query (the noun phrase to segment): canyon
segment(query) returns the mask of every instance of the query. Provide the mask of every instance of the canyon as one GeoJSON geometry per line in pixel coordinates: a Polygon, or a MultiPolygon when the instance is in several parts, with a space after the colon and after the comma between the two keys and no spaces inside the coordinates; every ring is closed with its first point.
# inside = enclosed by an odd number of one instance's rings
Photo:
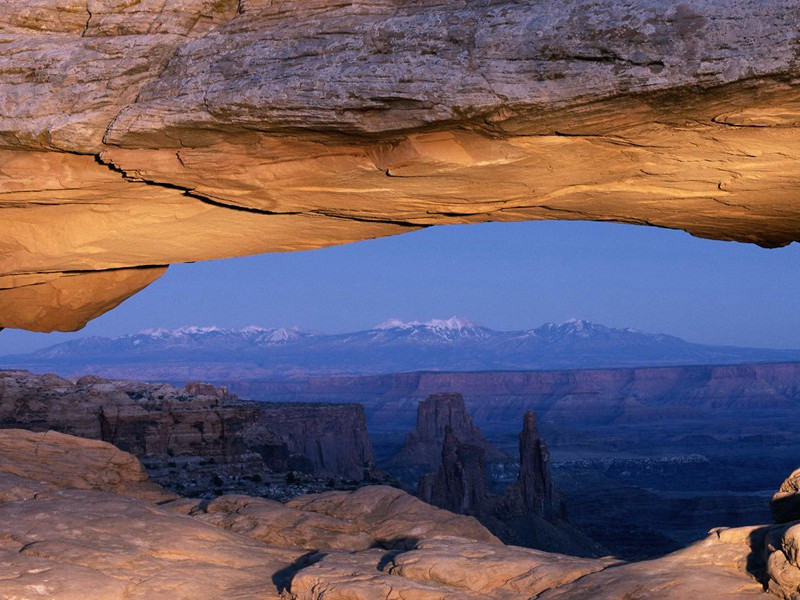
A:
{"type": "Polygon", "coordinates": [[[535,413],[529,412],[522,417],[522,431],[519,435],[519,461],[515,480],[504,487],[501,493],[494,493],[488,464],[506,462],[509,458],[485,440],[466,411],[463,397],[459,394],[435,394],[420,402],[416,427],[408,435],[402,449],[392,459],[388,468],[401,479],[415,486],[419,498],[435,506],[460,514],[473,515],[505,543],[575,556],[598,557],[609,553],[569,522],[564,501],[554,486],[550,470],[548,449],[538,433],[535,413]]]}
{"type": "Polygon", "coordinates": [[[284,489],[286,473],[298,471],[318,479],[350,480],[360,482],[369,477],[374,461],[362,406],[356,405],[278,405],[248,401],[208,384],[188,383],[183,390],[164,384],[106,380],[88,375],[72,382],[53,375],[36,375],[20,371],[0,371],[0,427],[45,431],[53,429],[82,437],[106,441],[141,458],[154,480],[184,494],[207,494],[216,489],[251,491],[258,490],[267,495],[277,493],[269,484],[284,489]]]}
{"type": "MultiPolygon", "coordinates": [[[[364,405],[378,464],[404,481],[409,472],[393,467],[390,458],[402,448],[420,401],[434,393],[463,393],[466,409],[486,439],[507,456],[516,457],[521,415],[535,410],[542,437],[547,440],[554,482],[565,497],[570,521],[615,555],[633,560],[657,557],[698,540],[713,526],[741,526],[771,519],[767,501],[794,465],[800,447],[792,424],[800,401],[800,367],[797,363],[775,364],[510,372],[423,372],[354,377],[312,377],[304,381],[280,382],[249,380],[225,382],[248,397],[276,400],[358,402],[364,405]]],[[[513,458],[487,464],[496,494],[515,481],[519,465],[513,458]]]]}
{"type": "MultiPolygon", "coordinates": [[[[431,2],[292,0],[34,0],[0,6],[0,327],[44,332],[77,330],[158,280],[172,264],[273,252],[300,251],[451,224],[554,219],[607,221],[682,230],[696,236],[775,248],[800,241],[800,12],[796,0],[714,0],[671,4],[652,0],[584,0],[545,4],[536,0],[438,0],[431,2]]],[[[428,372],[412,347],[399,374],[394,354],[375,355],[367,375],[322,362],[307,371],[250,360],[217,370],[219,359],[162,372],[157,360],[131,367],[131,377],[167,381],[161,384],[101,379],[95,372],[72,379],[17,370],[0,372],[0,597],[123,600],[127,599],[419,600],[730,599],[800,597],[796,416],[800,397],[800,360],[795,353],[694,346],[681,340],[637,338],[635,352],[612,364],[592,345],[574,366],[574,352],[536,329],[523,334],[547,358],[533,364],[496,364],[483,373],[457,356],[440,372],[428,372]],[[552,523],[565,516],[614,557],[575,557],[506,544],[473,516],[452,513],[382,483],[380,468],[401,451],[435,460],[418,489],[426,498],[459,511],[552,523]],[[438,393],[464,395],[461,418],[436,427],[436,444],[422,444],[419,401],[438,393]]],[[[281,348],[303,332],[252,332],[281,348]]],[[[392,322],[378,335],[393,336],[410,324],[392,322]]]]}
{"type": "Polygon", "coordinates": [[[797,11],[795,0],[709,0],[697,4],[607,0],[542,5],[536,1],[397,3],[381,0],[333,5],[325,0],[186,0],[127,2],[90,0],[40,1],[0,7],[0,313],[0,326],[44,331],[76,330],[162,276],[169,264],[267,252],[300,250],[395,234],[440,224],[549,219],[601,220],[683,229],[693,235],[776,247],[800,240],[800,210],[797,205],[800,107],[797,11]]]}

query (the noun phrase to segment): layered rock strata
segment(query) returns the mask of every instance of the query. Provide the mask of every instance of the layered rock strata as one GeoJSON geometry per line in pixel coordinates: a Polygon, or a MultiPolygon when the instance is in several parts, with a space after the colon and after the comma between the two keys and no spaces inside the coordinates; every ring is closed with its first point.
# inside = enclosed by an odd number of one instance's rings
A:
{"type": "Polygon", "coordinates": [[[483,446],[460,442],[451,428],[447,426],[442,446],[440,463],[437,472],[424,474],[420,479],[417,494],[420,498],[429,503],[459,514],[480,515],[485,511],[489,496],[488,474],[486,469],[485,452],[483,446]]]}
{"type": "Polygon", "coordinates": [[[519,454],[520,466],[518,480],[506,488],[501,510],[505,514],[518,517],[533,513],[548,519],[566,519],[566,508],[552,481],[547,447],[538,432],[535,412],[531,411],[523,415],[523,428],[519,436],[519,454]]]}
{"type": "Polygon", "coordinates": [[[426,474],[420,479],[417,494],[424,501],[456,513],[474,515],[505,542],[534,548],[583,556],[599,556],[606,553],[603,548],[568,522],[564,502],[552,483],[548,451],[537,430],[535,413],[529,412],[523,416],[523,429],[519,436],[520,463],[517,481],[506,486],[501,496],[490,492],[489,479],[485,458],[484,446],[460,442],[451,427],[447,427],[441,451],[441,460],[437,471],[426,474]]]}
{"type": "Polygon", "coordinates": [[[433,393],[418,402],[416,424],[413,430],[407,435],[402,448],[391,460],[391,465],[398,471],[409,471],[405,477],[408,483],[415,484],[420,475],[429,471],[435,471],[442,461],[442,448],[448,429],[459,444],[473,445],[481,449],[484,456],[481,460],[493,462],[508,460],[506,456],[486,440],[466,410],[464,398],[460,393],[433,393]]]}
{"type": "Polygon", "coordinates": [[[544,7],[537,1],[414,3],[400,5],[383,0],[332,5],[324,0],[178,0],[167,2],[38,1],[0,6],[0,205],[0,325],[42,330],[75,329],[157,278],[167,264],[272,251],[298,250],[405,232],[435,224],[536,219],[596,219],[683,229],[695,235],[778,246],[800,239],[798,126],[800,118],[795,0],[711,0],[698,4],[608,0],[559,3],[544,7]]]}
{"type": "Polygon", "coordinates": [[[244,389],[250,397],[269,400],[363,402],[370,422],[383,429],[398,430],[414,427],[415,408],[421,400],[443,391],[463,394],[467,411],[484,429],[490,424],[498,429],[517,430],[520,414],[534,409],[541,422],[567,423],[577,428],[604,425],[624,425],[698,419],[718,420],[720,412],[734,411],[762,415],[780,415],[781,420],[794,413],[800,403],[797,381],[800,377],[800,363],[780,363],[715,366],[646,367],[638,368],[531,371],[421,372],[360,376],[316,377],[294,384],[254,381],[230,382],[232,389],[244,389]]]}
{"type": "Polygon", "coordinates": [[[0,371],[0,427],[21,427],[38,431],[54,428],[67,433],[109,442],[142,458],[156,480],[179,486],[187,492],[199,493],[244,479],[261,480],[271,473],[283,473],[296,467],[318,476],[362,480],[373,461],[362,407],[353,405],[323,405],[295,406],[273,405],[243,400],[221,388],[199,383],[190,383],[182,390],[169,385],[109,380],[87,375],[72,382],[53,375],[36,375],[21,371],[0,371]]]}
{"type": "Polygon", "coordinates": [[[676,600],[705,597],[735,600],[768,596],[752,573],[765,578],[770,591],[787,600],[797,591],[792,525],[714,530],[708,538],[662,559],[637,563],[577,558],[502,545],[473,519],[434,508],[398,490],[379,486],[299,498],[288,505],[242,496],[224,496],[208,502],[157,495],[158,487],[148,484],[136,459],[108,444],[55,433],[0,430],[0,475],[14,477],[15,495],[5,494],[12,487],[4,479],[0,485],[0,593],[3,597],[105,600],[139,599],[210,600],[220,598],[306,600],[398,599],[431,600],[562,598],[636,598],[676,600]],[[99,457],[112,459],[98,469],[99,457]],[[146,486],[141,498],[135,486],[146,486]]]}

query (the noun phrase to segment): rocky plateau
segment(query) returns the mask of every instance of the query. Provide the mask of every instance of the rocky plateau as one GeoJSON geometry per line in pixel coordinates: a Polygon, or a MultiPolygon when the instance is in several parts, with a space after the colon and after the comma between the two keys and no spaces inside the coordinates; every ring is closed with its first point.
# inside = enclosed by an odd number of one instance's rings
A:
{"type": "Polygon", "coordinates": [[[169,264],[266,252],[299,250],[400,233],[438,224],[547,219],[614,221],[681,229],[698,236],[778,247],[799,240],[800,38],[797,0],[705,0],[688,4],[647,0],[583,0],[545,5],[536,0],[397,2],[390,0],[332,3],[327,0],[34,0],[0,7],[0,326],[44,331],[77,329],[159,278],[169,264]]]}

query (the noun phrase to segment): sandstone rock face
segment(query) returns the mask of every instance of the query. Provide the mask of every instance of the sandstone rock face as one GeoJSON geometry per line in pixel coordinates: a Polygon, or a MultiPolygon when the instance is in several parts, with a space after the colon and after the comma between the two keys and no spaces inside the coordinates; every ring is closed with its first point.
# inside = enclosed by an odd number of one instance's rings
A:
{"type": "Polygon", "coordinates": [[[438,472],[425,474],[420,480],[417,495],[424,501],[455,513],[471,515],[479,515],[484,512],[489,498],[488,483],[488,475],[486,468],[484,447],[478,445],[461,443],[451,428],[447,426],[442,447],[438,472]]]}
{"type": "Polygon", "coordinates": [[[555,218],[609,220],[684,229],[696,235],[776,246],[800,239],[800,210],[797,205],[800,103],[795,0],[716,0],[678,4],[645,0],[560,3],[544,7],[537,1],[402,4],[381,0],[333,5],[323,0],[124,2],[38,0],[0,7],[0,164],[0,230],[0,326],[71,330],[123,299],[161,271],[133,275],[130,269],[261,252],[297,250],[398,233],[435,224],[555,218]],[[52,288],[63,284],[71,288],[63,297],[52,288]]]}
{"type": "MultiPolygon", "coordinates": [[[[767,596],[752,574],[768,577],[770,591],[787,600],[797,593],[796,524],[716,530],[704,541],[658,560],[629,564],[608,560],[581,559],[502,545],[474,520],[431,507],[397,489],[379,486],[364,488],[352,493],[330,493],[297,499],[288,506],[243,496],[224,496],[207,503],[179,498],[159,505],[101,489],[121,490],[118,480],[141,486],[144,471],[135,458],[101,442],[84,440],[61,434],[40,434],[7,430],[0,432],[0,465],[16,465],[13,483],[40,490],[33,496],[13,498],[0,494],[0,596],[11,599],[52,598],[59,600],[219,600],[269,600],[526,600],[532,598],[639,598],[646,600],[701,598],[743,599],[767,596]],[[98,456],[112,459],[99,466],[98,456]]],[[[11,479],[0,477],[3,493],[11,479]]]]}
{"type": "Polygon", "coordinates": [[[174,482],[180,469],[187,488],[207,489],[214,477],[259,475],[270,472],[286,472],[295,454],[300,455],[308,469],[326,477],[343,477],[362,480],[373,459],[362,407],[355,405],[321,405],[299,406],[270,405],[243,400],[209,384],[191,383],[182,390],[169,385],[104,379],[87,375],[73,382],[53,375],[35,375],[22,371],[1,371],[0,376],[0,427],[21,427],[34,430],[58,429],[66,433],[109,442],[142,458],[159,482],[174,482]]]}
{"type": "Polygon", "coordinates": [[[0,499],[29,499],[41,491],[59,489],[100,490],[153,501],[174,499],[174,495],[149,482],[145,470],[135,457],[105,442],[84,439],[51,431],[37,433],[23,430],[5,429],[0,431],[0,499]]]}
{"type": "Polygon", "coordinates": [[[785,480],[778,491],[773,497],[770,504],[774,518],[779,523],[783,523],[791,521],[800,520],[800,469],[797,469],[785,480]]]}
{"type": "Polygon", "coordinates": [[[145,503],[102,492],[74,491],[57,491],[39,495],[33,500],[0,503],[4,541],[0,556],[0,595],[5,598],[52,598],[60,600],[105,600],[174,598],[183,600],[227,598],[277,600],[278,592],[271,580],[273,573],[289,566],[302,553],[288,549],[274,549],[191,518],[178,516],[145,503]]]}
{"type": "Polygon", "coordinates": [[[515,547],[490,545],[456,538],[439,537],[421,542],[414,550],[399,555],[392,560],[386,571],[414,580],[435,582],[484,594],[491,593],[500,597],[533,596],[548,589],[558,587],[588,574],[599,571],[613,562],[578,558],[515,547]]]}
{"type": "Polygon", "coordinates": [[[470,444],[482,448],[485,455],[485,460],[494,461],[503,460],[507,458],[496,448],[487,442],[466,410],[463,396],[459,393],[435,393],[418,402],[416,427],[408,435],[400,452],[391,461],[400,467],[422,468],[426,471],[434,470],[442,461],[442,448],[448,428],[453,436],[460,444],[470,444]]]}
{"type": "Polygon", "coordinates": [[[335,405],[306,404],[302,405],[286,404],[275,405],[259,404],[261,423],[269,430],[278,433],[282,441],[287,444],[290,453],[304,456],[311,462],[315,474],[323,476],[337,476],[361,481],[374,465],[375,459],[367,431],[366,417],[362,406],[357,404],[335,405]]]}
{"type": "Polygon", "coordinates": [[[498,539],[472,517],[454,514],[434,507],[400,490],[385,486],[367,486],[352,492],[329,492],[296,498],[286,503],[289,507],[312,512],[355,523],[361,531],[368,532],[379,544],[390,547],[413,547],[418,540],[442,535],[453,536],[490,543],[501,544],[498,539]]]}

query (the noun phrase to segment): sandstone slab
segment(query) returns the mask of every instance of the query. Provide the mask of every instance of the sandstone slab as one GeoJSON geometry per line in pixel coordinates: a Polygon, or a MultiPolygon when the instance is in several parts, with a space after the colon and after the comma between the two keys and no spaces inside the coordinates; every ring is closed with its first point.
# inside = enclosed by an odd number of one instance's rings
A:
{"type": "Polygon", "coordinates": [[[299,554],[286,549],[276,550],[188,517],[181,517],[136,500],[104,492],[72,490],[43,493],[34,500],[1,502],[0,507],[4,551],[0,556],[0,593],[5,598],[35,598],[125,600],[181,599],[188,600],[229,598],[243,600],[278,599],[278,591],[272,580],[275,573],[287,567],[299,554]]]}
{"type": "Polygon", "coordinates": [[[401,490],[385,486],[367,486],[352,492],[329,492],[304,496],[288,501],[287,506],[301,510],[318,513],[353,523],[360,530],[369,534],[379,543],[388,547],[413,547],[418,541],[440,535],[449,535],[486,542],[492,544],[500,544],[499,540],[473,517],[454,514],[427,504],[401,490]]]}
{"type": "Polygon", "coordinates": [[[0,472],[4,483],[22,487],[23,491],[3,492],[6,497],[15,496],[29,497],[33,493],[47,489],[67,489],[100,490],[153,501],[169,500],[176,497],[149,481],[144,468],[135,457],[105,442],[80,438],[51,431],[39,433],[22,430],[5,429],[0,431],[0,472]],[[23,483],[21,479],[44,483],[23,483]]]}
{"type": "Polygon", "coordinates": [[[609,0],[543,4],[536,1],[397,3],[384,0],[330,5],[326,0],[118,2],[37,0],[0,6],[0,165],[0,325],[34,329],[73,329],[127,297],[168,264],[257,253],[305,249],[400,233],[431,225],[559,218],[624,222],[682,229],[699,236],[777,246],[800,240],[798,127],[800,114],[797,8],[795,0],[705,0],[696,4],[609,0]],[[68,302],[53,291],[61,284],[71,287],[68,302]],[[91,275],[113,269],[125,276],[91,275]],[[34,283],[23,292],[20,276],[34,283]],[[74,288],[86,282],[84,297],[74,288]],[[146,267],[134,277],[127,269],[146,267]]]}

